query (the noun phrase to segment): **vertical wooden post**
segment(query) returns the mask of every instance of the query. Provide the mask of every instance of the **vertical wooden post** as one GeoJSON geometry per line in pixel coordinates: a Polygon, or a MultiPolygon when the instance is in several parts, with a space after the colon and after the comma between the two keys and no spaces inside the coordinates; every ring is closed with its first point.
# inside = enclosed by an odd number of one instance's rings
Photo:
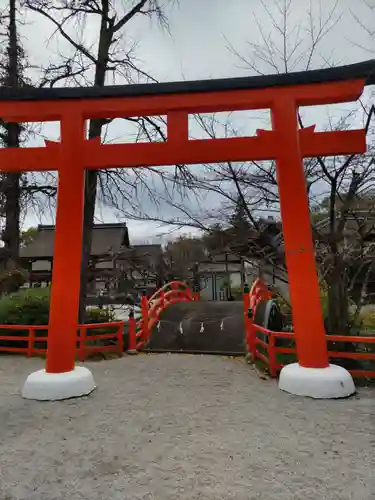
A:
{"type": "Polygon", "coordinates": [[[56,222],[54,241],[54,256],[51,293],[46,371],[50,373],[64,373],[74,369],[75,362],[80,284],[80,272],[82,248],[83,207],[84,203],[84,174],[83,155],[84,121],[81,115],[71,108],[66,111],[61,120],[61,136],[56,222]]]}
{"type": "Polygon", "coordinates": [[[249,325],[249,350],[252,354],[253,362],[256,358],[257,352],[257,330],[253,320],[253,312],[250,308],[248,311],[249,325]]]}
{"type": "Polygon", "coordinates": [[[168,142],[177,148],[188,141],[188,113],[185,111],[172,111],[167,114],[167,138],[168,142]]]}
{"type": "Polygon", "coordinates": [[[161,290],[160,293],[160,308],[163,309],[165,305],[165,294],[164,290],[161,290]]]}
{"type": "Polygon", "coordinates": [[[269,366],[269,372],[271,377],[274,378],[277,376],[277,360],[275,348],[275,338],[272,332],[269,332],[268,337],[268,344],[269,366]]]}
{"type": "Polygon", "coordinates": [[[148,300],[147,296],[142,296],[141,300],[141,304],[142,324],[142,340],[146,343],[148,339],[148,333],[149,335],[148,328],[149,319],[148,317],[149,309],[148,300]]]}
{"type": "Polygon", "coordinates": [[[299,363],[302,367],[315,368],[324,368],[328,366],[328,359],[324,325],[321,308],[318,278],[316,269],[315,254],[312,235],[306,183],[300,150],[296,107],[293,99],[287,96],[282,96],[275,101],[272,110],[272,120],[278,146],[278,154],[276,162],[277,174],[285,249],[286,262],[288,270],[289,284],[293,319],[299,363]]]}
{"type": "Polygon", "coordinates": [[[130,311],[128,318],[128,346],[127,350],[128,354],[133,354],[137,353],[137,349],[136,328],[136,322],[134,316],[134,312],[130,311]]]}

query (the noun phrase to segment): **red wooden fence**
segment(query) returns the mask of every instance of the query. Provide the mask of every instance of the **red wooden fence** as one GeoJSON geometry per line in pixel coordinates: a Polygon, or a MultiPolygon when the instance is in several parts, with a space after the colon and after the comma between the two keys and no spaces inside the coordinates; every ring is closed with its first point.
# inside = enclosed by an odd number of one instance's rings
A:
{"type": "MultiPolygon", "coordinates": [[[[261,326],[254,324],[254,317],[256,308],[260,300],[267,300],[271,298],[272,294],[262,280],[258,279],[254,283],[250,292],[245,289],[244,298],[245,332],[245,338],[248,351],[254,360],[260,359],[267,365],[269,372],[272,377],[276,377],[284,365],[280,360],[280,355],[290,355],[290,361],[297,361],[297,352],[295,344],[295,337],[294,333],[282,332],[275,332],[268,330],[261,326]],[[279,345],[283,340],[285,345],[279,345]]],[[[366,351],[366,346],[373,344],[375,346],[375,336],[348,336],[326,335],[326,339],[328,344],[328,352],[329,358],[333,361],[338,358],[344,359],[365,360],[374,361],[375,367],[375,352],[351,352],[336,350],[334,343],[351,343],[361,347],[362,351],[366,351]]],[[[354,377],[362,377],[375,378],[375,370],[364,370],[349,370],[354,377]]]]}
{"type": "Polygon", "coordinates": [[[129,350],[132,352],[140,349],[146,345],[150,338],[151,329],[158,323],[161,314],[169,305],[180,302],[189,302],[199,300],[199,293],[193,293],[186,283],[178,281],[174,281],[165,285],[154,294],[148,301],[146,297],[142,297],[142,318],[137,322],[131,319],[129,326],[129,350]]]}
{"type": "MultiPolygon", "coordinates": [[[[115,322],[101,323],[78,325],[77,332],[77,356],[82,362],[89,354],[110,351],[123,353],[123,340],[124,322],[115,322]],[[107,340],[114,341],[109,345],[93,345],[90,343],[99,340],[107,340]]],[[[4,346],[0,347],[0,352],[5,352],[25,354],[29,357],[46,353],[48,345],[48,325],[0,325],[0,343],[3,341],[10,341],[13,343],[27,343],[27,346],[4,346]],[[6,335],[1,333],[4,331],[14,332],[13,335],[6,335]],[[25,332],[25,335],[17,335],[16,332],[25,332]]]]}
{"type": "MultiPolygon", "coordinates": [[[[293,361],[297,361],[296,356],[295,337],[293,333],[285,332],[274,332],[255,324],[251,319],[247,322],[246,342],[248,350],[252,355],[254,359],[260,359],[267,365],[269,372],[272,377],[276,377],[278,373],[284,365],[279,359],[281,354],[295,357],[293,361]],[[288,342],[288,346],[278,345],[281,339],[288,342]]],[[[375,336],[348,336],[326,335],[326,339],[328,343],[328,350],[329,358],[333,361],[338,358],[344,359],[363,360],[375,361],[375,352],[350,352],[337,350],[332,345],[332,343],[351,343],[361,347],[365,351],[368,345],[375,345],[375,336]]],[[[354,377],[362,377],[375,378],[375,370],[358,369],[354,370],[349,370],[354,377]]]]}
{"type": "MultiPolygon", "coordinates": [[[[143,347],[149,340],[151,329],[159,320],[161,312],[169,305],[175,303],[195,300],[199,300],[199,294],[192,292],[184,282],[175,281],[165,285],[150,298],[142,297],[142,316],[140,320],[136,321],[133,316],[129,317],[129,337],[128,352],[135,352],[143,347]]],[[[124,348],[123,339],[125,321],[112,322],[78,325],[76,342],[77,356],[80,361],[84,361],[90,354],[112,351],[122,353],[124,348]],[[112,341],[107,345],[97,345],[92,342],[105,340],[112,341]]],[[[0,352],[4,352],[25,354],[29,357],[46,354],[48,345],[48,325],[0,325],[0,342],[10,342],[22,345],[0,346],[0,352]]]]}

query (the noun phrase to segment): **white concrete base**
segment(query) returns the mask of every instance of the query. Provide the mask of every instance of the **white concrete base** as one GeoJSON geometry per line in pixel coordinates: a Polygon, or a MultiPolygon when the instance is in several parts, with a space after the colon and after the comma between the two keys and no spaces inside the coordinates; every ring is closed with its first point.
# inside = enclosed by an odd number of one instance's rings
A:
{"type": "Polygon", "coordinates": [[[297,362],[284,367],[280,372],[279,385],[280,389],[289,393],[300,396],[305,396],[317,399],[330,399],[347,397],[355,393],[356,389],[352,378],[349,372],[345,369],[336,365],[330,365],[326,368],[307,368],[300,366],[297,362]]]}
{"type": "Polygon", "coordinates": [[[60,400],[87,395],[91,393],[96,387],[92,374],[87,368],[80,366],[76,366],[73,371],[62,373],[48,373],[43,369],[35,372],[29,375],[24,385],[22,392],[22,398],[44,401],[49,401],[60,400]]]}

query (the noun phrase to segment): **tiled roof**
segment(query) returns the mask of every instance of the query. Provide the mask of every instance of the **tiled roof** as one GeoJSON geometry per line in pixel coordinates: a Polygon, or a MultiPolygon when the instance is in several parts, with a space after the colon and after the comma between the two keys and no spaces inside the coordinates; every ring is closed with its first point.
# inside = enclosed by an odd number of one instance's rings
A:
{"type": "MultiPolygon", "coordinates": [[[[123,248],[128,246],[129,242],[126,224],[99,224],[94,226],[92,235],[91,256],[101,256],[112,252],[117,253],[123,248]]],[[[54,236],[55,226],[47,226],[39,225],[37,234],[31,243],[25,247],[21,248],[20,254],[21,258],[49,258],[53,256],[54,250],[54,236]]],[[[67,257],[69,257],[69,239],[66,243],[67,249],[67,257]]]]}

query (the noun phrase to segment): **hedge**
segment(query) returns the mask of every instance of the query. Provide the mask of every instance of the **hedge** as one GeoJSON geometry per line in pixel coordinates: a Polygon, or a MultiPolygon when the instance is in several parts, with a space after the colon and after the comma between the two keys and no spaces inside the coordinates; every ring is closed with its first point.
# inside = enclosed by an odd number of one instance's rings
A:
{"type": "MultiPolygon", "coordinates": [[[[47,325],[49,316],[50,294],[50,287],[45,288],[32,288],[16,292],[12,294],[6,295],[0,298],[0,325],[6,325],[18,324],[21,325],[47,325]]],[[[115,320],[113,311],[108,309],[91,308],[87,310],[87,316],[86,323],[103,323],[115,320]]]]}

